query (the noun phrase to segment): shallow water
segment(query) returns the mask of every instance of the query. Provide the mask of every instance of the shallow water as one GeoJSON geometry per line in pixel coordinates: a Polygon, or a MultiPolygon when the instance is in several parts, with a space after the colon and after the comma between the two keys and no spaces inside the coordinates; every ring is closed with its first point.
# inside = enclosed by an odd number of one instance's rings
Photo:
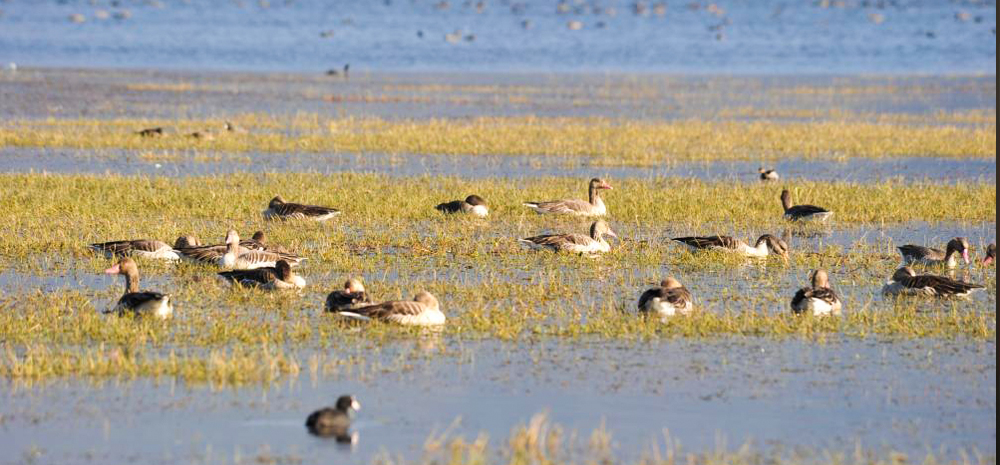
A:
{"type": "Polygon", "coordinates": [[[496,342],[440,341],[462,357],[442,357],[416,362],[414,369],[358,381],[346,376],[312,380],[307,374],[272,386],[216,390],[167,381],[105,382],[60,381],[27,387],[0,381],[5,433],[0,436],[0,449],[8,461],[36,453],[42,462],[87,463],[138,459],[144,462],[194,461],[225,464],[266,451],[275,456],[298,456],[306,462],[368,463],[382,451],[416,457],[430,433],[445,431],[455,419],[461,419],[450,434],[470,439],[485,431],[494,445],[502,444],[512,427],[541,412],[585,438],[603,422],[623,459],[635,459],[661,441],[665,430],[689,452],[714,449],[720,437],[733,449],[749,440],[759,450],[806,444],[849,452],[858,443],[873,450],[888,447],[920,456],[928,448],[943,447],[941,454],[954,458],[961,449],[995,456],[996,342],[835,340],[822,344],[792,340],[779,342],[749,338],[690,342],[681,340],[652,342],[542,341],[516,347],[496,342]],[[357,394],[363,406],[354,424],[360,440],[352,449],[308,436],[303,426],[304,418],[316,407],[330,404],[341,393],[357,394]]]}
{"type": "MultiPolygon", "coordinates": [[[[659,177],[689,177],[708,180],[729,179],[739,181],[758,180],[757,169],[762,163],[753,161],[682,162],[646,167],[614,167],[592,162],[583,157],[488,156],[484,155],[462,156],[403,154],[358,154],[268,153],[222,154],[205,153],[139,157],[135,152],[123,150],[98,150],[15,148],[0,148],[0,172],[82,173],[163,176],[173,177],[215,175],[244,172],[312,172],[326,174],[345,172],[367,172],[401,176],[444,175],[464,178],[546,176],[560,176],[584,178],[599,175],[613,179],[651,179],[659,177]]],[[[764,163],[767,167],[776,169],[785,180],[794,179],[867,183],[888,180],[946,182],[996,182],[996,159],[961,159],[925,157],[897,157],[883,159],[857,158],[834,160],[790,158],[764,163]]]]}
{"type": "Polygon", "coordinates": [[[632,2],[567,2],[570,12],[560,13],[555,2],[484,2],[485,8],[478,14],[473,2],[440,2],[448,8],[435,8],[436,2],[389,1],[359,2],[307,0],[262,2],[129,2],[118,8],[102,0],[93,3],[21,0],[5,2],[0,17],[2,59],[24,65],[180,69],[225,69],[318,72],[350,63],[353,73],[365,70],[528,71],[661,71],[699,73],[714,72],[770,74],[811,73],[994,73],[996,65],[995,2],[944,3],[915,1],[871,2],[758,2],[718,1],[716,11],[703,4],[670,3],[662,16],[655,13],[654,2],[636,2],[649,6],[642,14],[633,14],[632,2]],[[450,44],[445,35],[458,31],[459,40],[450,44]],[[580,21],[581,30],[569,30],[569,21],[580,21]],[[74,14],[84,15],[82,24],[68,20],[74,14]],[[126,10],[128,19],[114,18],[126,10]]]}

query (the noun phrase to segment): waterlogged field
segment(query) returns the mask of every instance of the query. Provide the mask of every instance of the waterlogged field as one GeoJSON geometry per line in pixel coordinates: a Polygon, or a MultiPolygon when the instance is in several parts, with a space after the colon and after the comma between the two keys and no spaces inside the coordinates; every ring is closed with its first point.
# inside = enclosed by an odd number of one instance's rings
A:
{"type": "MultiPolygon", "coordinates": [[[[391,117],[380,113],[402,101],[353,102],[340,113],[283,114],[281,77],[253,78],[244,86],[278,108],[269,114],[224,103],[234,84],[227,75],[185,83],[159,76],[123,73],[97,76],[94,82],[131,87],[93,115],[65,113],[77,103],[54,92],[36,103],[21,102],[0,128],[0,394],[0,463],[554,463],[996,463],[996,273],[977,263],[996,236],[995,134],[995,84],[974,79],[868,79],[757,84],[719,78],[706,90],[682,80],[658,83],[676,86],[681,103],[737,86],[758,88],[766,103],[734,101],[732,109],[681,106],[682,120],[608,117],[602,104],[582,99],[589,83],[520,82],[516,92],[540,95],[537,117],[483,110],[510,83],[397,83],[351,78],[352,92],[483,98],[470,104],[478,118],[391,117]],[[166,322],[103,315],[122,293],[123,283],[102,273],[112,262],[86,250],[88,242],[146,238],[172,243],[180,234],[220,243],[229,227],[246,236],[263,229],[271,241],[310,258],[297,270],[309,284],[298,294],[232,289],[208,266],[139,260],[143,288],[172,294],[177,314],[166,322]],[[920,243],[941,247],[955,235],[969,238],[974,263],[951,274],[987,287],[966,300],[885,299],[878,292],[900,262],[895,246],[920,243]],[[606,178],[613,251],[599,258],[523,251],[516,239],[551,232],[586,232],[588,220],[535,215],[522,201],[585,197],[587,179],[606,178]],[[360,276],[376,299],[408,299],[421,289],[436,294],[449,321],[440,331],[345,323],[321,311],[325,296],[350,276],[360,276]],[[717,253],[690,253],[670,237],[727,233],[751,241],[764,232],[784,238],[792,248],[789,260],[749,261],[717,253]],[[302,424],[307,414],[344,393],[356,394],[363,406],[353,426],[360,439],[351,447],[309,437],[302,424]],[[694,293],[697,312],[662,323],[635,316],[638,294],[668,275],[676,277],[694,293]],[[846,307],[842,318],[795,317],[787,303],[816,267],[827,269],[846,307]],[[265,221],[260,213],[277,193],[290,200],[336,207],[344,213],[326,223],[265,221]],[[202,88],[217,110],[191,118],[160,111],[117,117],[111,106],[157,101],[196,106],[202,88]],[[792,226],[782,220],[779,192],[789,188],[795,203],[818,204],[836,213],[825,226],[792,226]],[[432,206],[475,193],[489,201],[489,218],[445,217],[432,206]],[[781,183],[759,183],[750,172],[762,158],[783,168],[781,183]],[[863,108],[859,94],[893,103],[893,114],[863,108]],[[156,124],[170,128],[164,137],[143,139],[132,132],[156,124]],[[817,95],[837,96],[838,111],[822,110],[817,95]],[[185,136],[212,127],[211,140],[185,136]],[[962,107],[935,106],[932,94],[962,107]],[[248,132],[222,132],[226,120],[248,132]],[[334,157],[347,157],[334,169],[325,169],[334,157]],[[578,97],[580,112],[563,105],[578,97]],[[274,161],[307,156],[309,163],[274,161]],[[925,89],[922,98],[898,90],[925,89]]],[[[626,115],[665,99],[659,86],[640,81],[628,91],[650,99],[627,99],[610,85],[602,102],[622,100],[626,115]]],[[[0,89],[73,88],[93,77],[73,71],[62,81],[7,76],[0,89]]],[[[317,82],[289,77],[290,89],[304,92],[317,82]]],[[[525,111],[504,100],[499,112],[525,111]]],[[[432,101],[446,115],[452,104],[432,101]]]]}

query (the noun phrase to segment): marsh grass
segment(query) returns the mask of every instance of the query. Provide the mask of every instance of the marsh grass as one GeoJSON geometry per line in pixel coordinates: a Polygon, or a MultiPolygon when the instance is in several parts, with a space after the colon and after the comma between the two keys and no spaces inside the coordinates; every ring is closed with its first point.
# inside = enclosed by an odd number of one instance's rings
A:
{"type": "Polygon", "coordinates": [[[79,149],[182,150],[285,153],[294,152],[340,152],[396,154],[499,155],[587,157],[592,163],[608,165],[652,165],[670,161],[772,159],[788,157],[825,158],[916,156],[955,157],[994,157],[996,153],[996,122],[973,125],[922,125],[911,122],[846,120],[793,121],[692,119],[672,121],[652,121],[597,118],[505,117],[480,117],[465,119],[392,120],[376,118],[329,118],[316,115],[297,115],[288,119],[250,113],[232,119],[250,130],[248,134],[228,133],[223,130],[224,120],[60,119],[10,121],[0,127],[0,147],[59,147],[79,149]],[[164,126],[169,130],[163,137],[143,138],[134,133],[142,128],[164,126]],[[189,133],[211,129],[215,137],[208,139],[192,138],[189,133]]]}

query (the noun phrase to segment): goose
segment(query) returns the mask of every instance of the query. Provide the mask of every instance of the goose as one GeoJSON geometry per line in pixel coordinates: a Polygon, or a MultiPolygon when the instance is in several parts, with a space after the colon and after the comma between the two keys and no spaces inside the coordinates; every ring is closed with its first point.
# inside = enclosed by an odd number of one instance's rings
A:
{"type": "Polygon", "coordinates": [[[987,248],[987,251],[985,255],[982,260],[982,264],[985,266],[991,266],[995,261],[996,248],[995,243],[991,243],[987,248]]]}
{"type": "Polygon", "coordinates": [[[139,274],[137,266],[131,258],[124,258],[112,267],[105,270],[106,274],[125,276],[125,292],[119,300],[114,308],[104,313],[116,313],[120,316],[130,313],[136,315],[142,315],[151,314],[161,319],[167,319],[172,315],[173,309],[169,296],[158,292],[140,291],[139,282],[139,274]]]}
{"type": "Polygon", "coordinates": [[[947,297],[952,296],[964,297],[979,289],[984,286],[956,280],[947,277],[934,275],[917,275],[913,269],[908,266],[903,266],[894,273],[891,279],[882,289],[883,294],[895,296],[906,295],[947,297]]]}
{"type": "Polygon", "coordinates": [[[110,259],[130,256],[134,256],[152,259],[177,260],[181,257],[175,249],[162,241],[141,239],[139,240],[128,240],[89,244],[88,248],[93,251],[99,253],[103,253],[105,257],[110,259]]]}
{"type": "Polygon", "coordinates": [[[335,312],[345,310],[349,310],[375,303],[366,292],[362,283],[359,279],[351,278],[344,283],[344,289],[331,292],[327,297],[325,305],[325,310],[329,312],[335,312]]]}
{"type": "Polygon", "coordinates": [[[758,170],[760,180],[765,181],[775,181],[780,179],[779,174],[773,169],[766,169],[760,166],[758,170]]]}
{"type": "Polygon", "coordinates": [[[760,236],[752,248],[744,241],[730,236],[684,237],[673,238],[672,240],[682,243],[695,250],[717,250],[738,253],[747,257],[762,258],[766,257],[771,253],[777,254],[787,261],[789,250],[787,243],[781,239],[769,234],[765,234],[760,236]]]}
{"type": "Polygon", "coordinates": [[[590,236],[576,233],[564,234],[542,235],[519,239],[519,243],[523,244],[531,249],[540,250],[564,251],[578,253],[601,253],[610,251],[610,244],[602,237],[606,234],[614,237],[618,237],[604,220],[597,220],[590,226],[590,236]]]}
{"type": "Polygon", "coordinates": [[[146,138],[154,137],[158,137],[164,135],[164,127],[153,127],[149,128],[146,128],[134,133],[142,137],[148,137],[146,138]]]}
{"type": "Polygon", "coordinates": [[[689,314],[693,308],[692,297],[689,291],[678,281],[672,277],[668,277],[660,283],[660,287],[655,287],[645,291],[640,297],[637,305],[640,313],[647,314],[656,314],[663,320],[676,314],[689,314]]]}
{"type": "Polygon", "coordinates": [[[785,212],[784,219],[791,221],[815,221],[824,222],[831,217],[833,213],[823,208],[811,205],[798,205],[792,206],[791,201],[791,196],[789,191],[786,189],[781,192],[781,201],[785,212]]]}
{"type": "Polygon", "coordinates": [[[264,267],[251,269],[224,271],[217,274],[230,281],[245,287],[256,287],[267,290],[302,289],[306,284],[303,278],[293,273],[290,264],[285,260],[278,259],[274,267],[264,267]]]}
{"type": "Polygon", "coordinates": [[[950,269],[954,268],[958,265],[956,255],[960,254],[966,265],[970,263],[969,254],[970,245],[967,239],[963,237],[955,237],[947,243],[945,253],[938,249],[915,245],[905,245],[897,247],[902,257],[903,265],[920,264],[934,266],[939,265],[943,265],[950,269]]]}
{"type": "Polygon", "coordinates": [[[261,250],[251,250],[240,247],[240,240],[238,234],[235,230],[228,230],[226,238],[226,242],[227,246],[226,250],[222,255],[215,259],[215,263],[222,268],[240,270],[270,267],[275,267],[278,260],[284,260],[291,265],[305,259],[296,257],[296,259],[289,257],[285,254],[261,250]]]}
{"type": "Polygon", "coordinates": [[[574,199],[539,202],[527,202],[523,204],[541,214],[571,214],[581,216],[602,216],[606,215],[607,209],[600,195],[600,190],[613,188],[608,183],[598,178],[594,178],[589,181],[588,197],[588,201],[574,199]]]}
{"type": "Polygon", "coordinates": [[[269,203],[268,208],[263,211],[264,218],[269,220],[278,219],[284,220],[289,219],[310,219],[316,221],[324,221],[340,214],[339,210],[327,207],[294,203],[284,201],[281,196],[275,196],[269,203]]]}
{"type": "Polygon", "coordinates": [[[798,314],[808,313],[815,316],[836,315],[841,315],[842,304],[834,290],[830,287],[827,271],[820,269],[816,269],[810,275],[811,287],[800,288],[791,300],[791,308],[793,313],[798,314]]]}
{"type": "MultiPolygon", "coordinates": [[[[230,249],[228,244],[216,244],[204,246],[198,245],[190,246],[191,241],[199,242],[192,236],[181,236],[175,243],[175,248],[183,259],[204,264],[218,264],[230,249]]],[[[280,258],[286,261],[292,266],[298,266],[305,258],[297,255],[278,251],[268,248],[262,241],[264,237],[262,232],[258,231],[254,236],[255,239],[245,240],[238,240],[237,255],[260,252],[254,256],[258,259],[271,258],[273,262],[280,258]]],[[[261,266],[275,266],[272,264],[265,264],[261,266]]]]}
{"type": "Polygon", "coordinates": [[[445,323],[446,318],[440,309],[437,299],[430,292],[422,291],[416,295],[412,301],[389,301],[376,304],[362,306],[347,310],[336,311],[340,315],[352,319],[361,321],[378,320],[405,325],[422,326],[439,326],[445,323]]]}
{"type": "Polygon", "coordinates": [[[464,213],[473,215],[479,217],[486,217],[489,213],[487,204],[479,195],[470,195],[464,200],[456,200],[449,202],[438,204],[434,209],[446,213],[464,213]]]}
{"type": "Polygon", "coordinates": [[[309,433],[317,436],[334,438],[339,442],[356,442],[356,435],[349,434],[352,413],[360,410],[361,406],[354,396],[348,395],[342,395],[337,401],[334,407],[326,407],[311,413],[307,418],[305,425],[309,433]]]}

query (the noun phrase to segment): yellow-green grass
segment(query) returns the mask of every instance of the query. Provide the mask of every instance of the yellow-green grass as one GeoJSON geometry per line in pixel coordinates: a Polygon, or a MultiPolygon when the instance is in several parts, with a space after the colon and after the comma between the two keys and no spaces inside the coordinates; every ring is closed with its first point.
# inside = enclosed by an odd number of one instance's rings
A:
{"type": "Polygon", "coordinates": [[[256,115],[246,115],[233,119],[250,130],[247,134],[223,132],[223,120],[59,119],[8,122],[0,128],[0,147],[60,147],[84,149],[177,150],[206,150],[232,152],[343,152],[395,154],[404,153],[480,155],[535,155],[587,157],[594,163],[613,165],[651,165],[670,161],[772,159],[789,157],[824,158],[922,156],[949,157],[994,157],[996,153],[996,122],[978,125],[920,125],[897,122],[843,121],[812,121],[798,122],[701,120],[649,121],[594,118],[487,117],[460,119],[390,120],[375,118],[328,118],[315,115],[300,115],[285,119],[256,115]],[[142,128],[167,125],[171,132],[162,138],[142,138],[134,133],[142,128]],[[210,140],[194,138],[186,135],[210,127],[217,136],[210,140]]]}

